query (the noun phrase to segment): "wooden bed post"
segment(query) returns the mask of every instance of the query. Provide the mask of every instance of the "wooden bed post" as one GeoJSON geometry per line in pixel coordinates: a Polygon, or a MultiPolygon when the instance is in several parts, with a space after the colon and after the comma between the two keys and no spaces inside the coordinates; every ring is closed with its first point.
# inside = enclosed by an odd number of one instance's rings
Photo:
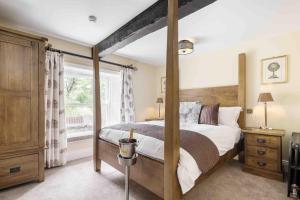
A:
{"type": "Polygon", "coordinates": [[[94,170],[98,172],[101,168],[101,160],[98,159],[98,144],[99,135],[101,128],[101,111],[100,92],[100,76],[99,57],[99,52],[98,48],[94,47],[93,47],[92,51],[93,61],[94,88],[94,124],[93,143],[93,154],[94,170]]]}
{"type": "Polygon", "coordinates": [[[167,55],[166,78],[166,90],[165,121],[165,131],[164,138],[165,136],[164,149],[164,200],[176,200],[180,199],[181,192],[177,176],[177,167],[179,159],[179,77],[178,54],[178,0],[168,0],[168,24],[167,47],[167,55]]]}
{"type": "Polygon", "coordinates": [[[238,59],[239,59],[238,62],[239,69],[238,76],[239,81],[238,84],[238,104],[242,107],[243,111],[240,118],[239,124],[241,128],[245,128],[246,126],[246,87],[246,54],[244,53],[240,53],[238,59]]]}

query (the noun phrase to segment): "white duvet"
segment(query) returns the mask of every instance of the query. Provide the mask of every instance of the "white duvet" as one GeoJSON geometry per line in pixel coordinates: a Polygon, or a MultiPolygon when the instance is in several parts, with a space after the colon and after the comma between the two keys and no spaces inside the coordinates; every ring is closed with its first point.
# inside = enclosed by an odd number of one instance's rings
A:
{"type": "MultiPolygon", "coordinates": [[[[233,149],[235,145],[240,139],[241,128],[231,127],[222,125],[216,126],[200,124],[180,124],[180,129],[182,129],[196,132],[206,136],[215,144],[219,152],[219,156],[226,154],[229,150],[233,149]]],[[[179,181],[183,194],[189,191],[195,184],[196,179],[201,175],[201,171],[193,157],[186,151],[182,148],[180,148],[180,159],[178,164],[177,173],[179,181]]],[[[134,137],[138,140],[137,152],[152,158],[162,160],[164,159],[164,145],[163,141],[156,139],[152,137],[141,135],[136,132],[134,137]]],[[[103,129],[100,134],[100,138],[107,141],[118,145],[119,139],[128,137],[128,132],[110,129],[103,129]]],[[[144,124],[149,124],[161,126],[165,126],[163,121],[152,121],[150,122],[138,122],[144,124]]]]}

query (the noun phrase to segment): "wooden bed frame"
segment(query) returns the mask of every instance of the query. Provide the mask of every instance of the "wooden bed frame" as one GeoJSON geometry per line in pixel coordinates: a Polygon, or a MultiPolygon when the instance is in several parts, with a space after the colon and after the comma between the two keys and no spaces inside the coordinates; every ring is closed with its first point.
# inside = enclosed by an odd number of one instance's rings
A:
{"type": "MultiPolygon", "coordinates": [[[[239,81],[238,85],[219,87],[202,88],[182,90],[179,93],[180,101],[199,101],[203,104],[209,104],[220,103],[221,106],[239,106],[243,109],[238,122],[241,128],[245,128],[245,117],[246,87],[246,54],[240,54],[238,58],[239,71],[238,76],[239,81]]],[[[160,161],[141,155],[138,158],[137,164],[131,168],[131,180],[135,181],[160,197],[164,199],[164,163],[160,161]]],[[[119,151],[118,146],[110,143],[103,140],[99,139],[99,135],[100,131],[95,131],[94,138],[94,156],[95,170],[100,172],[101,165],[101,161],[104,161],[116,169],[124,173],[124,169],[118,164],[117,155],[119,151]]],[[[227,161],[233,158],[241,152],[240,143],[233,149],[223,156],[220,159],[216,166],[208,172],[202,175],[197,179],[196,184],[200,183],[204,179],[210,175],[227,161]]],[[[101,125],[97,120],[95,130],[100,130],[101,125]]],[[[95,80],[99,80],[99,77],[95,77],[95,80]]],[[[100,106],[96,109],[100,110],[100,106]]]]}
{"type": "MultiPolygon", "coordinates": [[[[163,199],[164,195],[164,163],[161,161],[153,159],[143,155],[139,155],[136,165],[131,167],[130,175],[130,179],[134,181],[147,189],[163,199]]],[[[98,159],[103,161],[110,165],[119,171],[124,173],[124,168],[118,164],[117,156],[119,152],[119,149],[117,145],[108,142],[100,139],[98,141],[99,150],[98,151],[98,159]]],[[[221,157],[217,164],[210,170],[206,173],[201,175],[196,181],[195,185],[199,184],[199,183],[210,175],[223,165],[225,162],[232,159],[239,154],[240,150],[241,143],[237,143],[234,148],[221,157]]]]}

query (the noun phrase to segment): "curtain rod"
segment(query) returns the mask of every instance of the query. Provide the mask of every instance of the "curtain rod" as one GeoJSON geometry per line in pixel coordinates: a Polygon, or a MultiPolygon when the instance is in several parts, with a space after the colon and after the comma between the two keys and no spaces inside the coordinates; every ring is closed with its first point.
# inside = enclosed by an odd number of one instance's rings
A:
{"type": "MultiPolygon", "coordinates": [[[[53,45],[49,44],[48,45],[46,48],[46,50],[50,51],[55,52],[61,53],[73,56],[87,59],[91,59],[92,61],[93,57],[86,56],[70,52],[57,49],[50,47],[53,45]]],[[[137,68],[132,66],[133,65],[125,65],[113,62],[103,60],[100,58],[99,57],[99,62],[100,62],[112,65],[118,66],[120,67],[132,69],[132,70],[137,71],[137,68]]]]}

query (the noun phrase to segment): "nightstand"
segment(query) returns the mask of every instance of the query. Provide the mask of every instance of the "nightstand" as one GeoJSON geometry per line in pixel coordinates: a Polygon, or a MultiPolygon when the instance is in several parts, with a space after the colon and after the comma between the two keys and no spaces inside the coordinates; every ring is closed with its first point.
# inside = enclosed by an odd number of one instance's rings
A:
{"type": "Polygon", "coordinates": [[[284,130],[274,129],[265,129],[251,128],[247,128],[242,130],[245,136],[245,162],[243,170],[244,171],[257,175],[269,178],[278,180],[283,181],[282,164],[282,138],[286,132],[284,130]]]}

